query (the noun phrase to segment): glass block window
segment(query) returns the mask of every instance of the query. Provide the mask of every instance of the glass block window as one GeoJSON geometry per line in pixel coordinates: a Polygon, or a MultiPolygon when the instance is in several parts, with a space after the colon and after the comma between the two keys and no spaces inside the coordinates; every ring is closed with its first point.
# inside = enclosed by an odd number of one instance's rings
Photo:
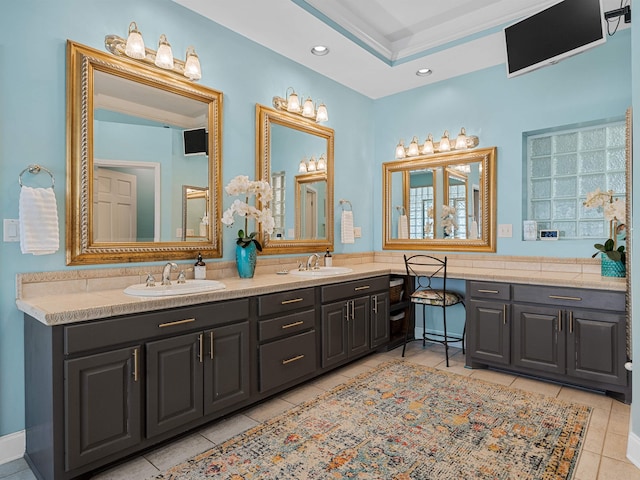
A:
{"type": "Polygon", "coordinates": [[[433,206],[433,186],[427,186],[425,187],[414,187],[410,188],[409,210],[408,214],[409,218],[409,239],[416,239],[433,238],[433,219],[429,219],[429,211],[433,206]]]}
{"type": "Polygon", "coordinates": [[[454,232],[454,238],[466,238],[467,226],[466,224],[467,220],[466,207],[467,202],[466,195],[466,189],[464,184],[459,185],[449,185],[448,189],[449,193],[449,205],[454,207],[456,211],[456,219],[457,227],[454,232]]]}
{"type": "Polygon", "coordinates": [[[285,218],[285,171],[273,173],[271,177],[271,183],[273,198],[271,202],[271,207],[275,225],[273,236],[276,237],[284,238],[285,218]]]}
{"type": "Polygon", "coordinates": [[[609,235],[608,224],[604,219],[602,209],[588,209],[582,206],[587,194],[598,188],[603,191],[614,190],[615,196],[624,199],[626,187],[625,176],[625,121],[603,123],[586,127],[544,133],[527,136],[526,142],[527,146],[526,171],[527,179],[527,219],[537,221],[539,229],[559,229],[561,239],[605,238],[609,235]]]}

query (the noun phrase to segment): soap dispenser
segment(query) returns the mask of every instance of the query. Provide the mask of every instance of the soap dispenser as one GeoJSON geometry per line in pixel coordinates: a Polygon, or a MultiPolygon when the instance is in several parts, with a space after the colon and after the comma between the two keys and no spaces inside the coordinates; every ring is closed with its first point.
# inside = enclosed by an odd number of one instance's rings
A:
{"type": "Polygon", "coordinates": [[[206,279],[206,266],[204,262],[203,261],[201,253],[198,253],[197,260],[194,267],[194,278],[198,280],[202,280],[206,279]]]}
{"type": "Polygon", "coordinates": [[[329,250],[329,248],[327,248],[324,257],[324,263],[325,267],[331,267],[332,265],[332,256],[329,250]]]}

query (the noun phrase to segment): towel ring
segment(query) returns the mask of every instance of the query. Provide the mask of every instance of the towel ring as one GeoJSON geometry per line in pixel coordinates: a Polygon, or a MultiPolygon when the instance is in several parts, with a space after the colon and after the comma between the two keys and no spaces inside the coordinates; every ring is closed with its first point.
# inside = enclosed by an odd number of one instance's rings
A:
{"type": "Polygon", "coordinates": [[[345,211],[344,204],[348,204],[349,206],[349,210],[352,210],[352,205],[350,201],[342,199],[340,199],[339,202],[341,206],[343,211],[345,211]]]}
{"type": "Polygon", "coordinates": [[[395,208],[398,210],[400,215],[404,215],[406,214],[405,207],[403,206],[396,206],[395,208]]]}
{"type": "Polygon", "coordinates": [[[23,186],[22,179],[22,175],[27,172],[34,174],[38,174],[42,170],[48,173],[51,178],[51,188],[54,188],[55,184],[55,178],[52,172],[48,169],[37,164],[29,165],[29,166],[20,172],[19,177],[19,184],[21,188],[23,186]]]}

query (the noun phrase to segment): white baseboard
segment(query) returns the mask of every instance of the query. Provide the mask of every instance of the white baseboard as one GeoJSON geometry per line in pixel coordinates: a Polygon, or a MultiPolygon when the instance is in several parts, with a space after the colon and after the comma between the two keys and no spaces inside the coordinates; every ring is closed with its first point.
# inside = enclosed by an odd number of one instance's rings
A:
{"type": "Polygon", "coordinates": [[[25,452],[25,444],[26,438],[24,429],[21,431],[17,432],[0,437],[0,465],[23,457],[25,452]]]}
{"type": "Polygon", "coordinates": [[[640,468],[640,437],[632,432],[630,432],[628,436],[627,457],[636,467],[640,468]]]}

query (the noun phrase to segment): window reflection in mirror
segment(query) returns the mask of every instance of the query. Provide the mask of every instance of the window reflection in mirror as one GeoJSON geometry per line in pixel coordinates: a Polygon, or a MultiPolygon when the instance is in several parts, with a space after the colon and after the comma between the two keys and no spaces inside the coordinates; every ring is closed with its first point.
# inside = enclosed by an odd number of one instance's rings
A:
{"type": "Polygon", "coordinates": [[[183,207],[183,217],[181,230],[182,240],[197,241],[206,241],[208,237],[208,232],[210,220],[208,208],[209,202],[209,189],[205,187],[183,185],[182,203],[183,207]]]}
{"type": "Polygon", "coordinates": [[[383,163],[383,185],[385,193],[384,248],[389,249],[422,248],[441,250],[495,251],[495,148],[490,148],[413,158],[409,160],[383,163]]]}

